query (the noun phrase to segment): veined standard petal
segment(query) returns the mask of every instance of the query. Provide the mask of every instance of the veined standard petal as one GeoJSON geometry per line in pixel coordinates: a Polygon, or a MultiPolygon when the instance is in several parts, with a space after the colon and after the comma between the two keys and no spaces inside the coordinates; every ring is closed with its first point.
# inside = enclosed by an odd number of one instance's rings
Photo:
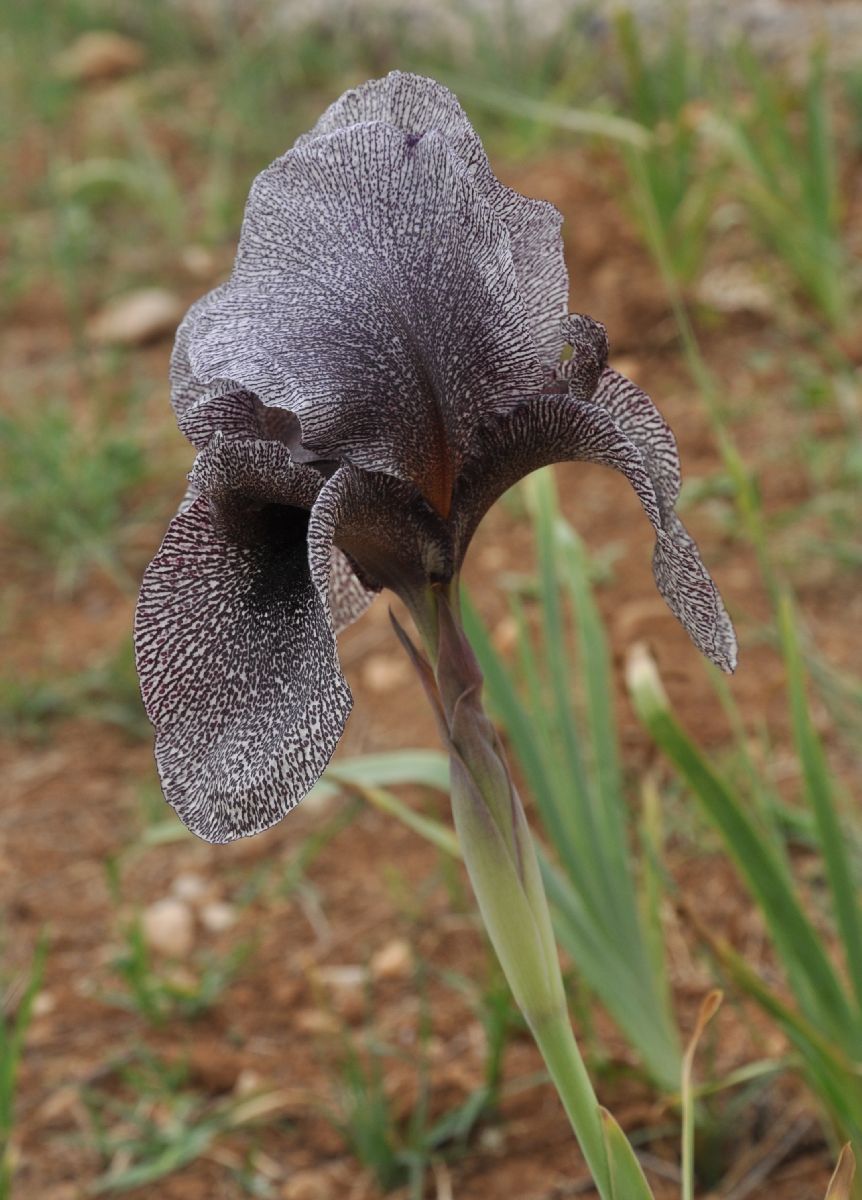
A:
{"type": "Polygon", "coordinates": [[[686,629],[697,647],[725,671],[732,671],[736,664],[736,640],[718,591],[700,559],[695,546],[668,502],[670,479],[666,441],[651,449],[646,436],[638,447],[601,404],[555,395],[539,397],[523,405],[515,412],[489,423],[483,431],[483,447],[466,469],[454,505],[458,528],[457,559],[460,563],[478,523],[491,504],[520,478],[543,466],[562,461],[587,461],[613,467],[625,475],[637,494],[656,534],[653,568],[658,588],[672,611],[686,629]],[[663,468],[653,477],[657,463],[663,468]]]}
{"type": "MultiPolygon", "coordinates": [[[[309,572],[307,503],[315,491],[307,479],[282,480],[268,498],[260,484],[267,457],[285,450],[274,443],[253,443],[243,469],[237,470],[241,443],[225,443],[196,471],[196,484],[205,490],[186,510],[175,517],[161,547],[145,575],[136,616],[136,654],[145,706],[156,731],[156,758],[164,793],[185,824],[208,842],[225,842],[269,828],[305,796],[326,766],[339,739],[351,707],[351,696],[338,662],[331,618],[309,572]],[[233,467],[233,483],[242,475],[242,489],[233,486],[225,468],[233,467]]],[[[316,546],[317,557],[331,548],[316,546]]]]}
{"type": "Polygon", "coordinates": [[[190,350],[198,319],[218,302],[220,296],[227,285],[222,284],[199,299],[191,306],[178,327],[170,360],[169,375],[171,386],[171,402],[177,421],[181,423],[186,413],[208,395],[214,395],[236,389],[236,385],[228,381],[214,381],[208,385],[196,377],[190,361],[190,350]],[[223,389],[216,386],[218,382],[224,383],[223,389]]]}
{"type": "Polygon", "coordinates": [[[538,353],[544,362],[556,363],[562,347],[559,322],[567,310],[568,284],[561,234],[562,215],[549,202],[528,198],[501,184],[494,175],[481,142],[455,95],[436,80],[395,70],[383,78],[370,81],[341,95],[322,115],[313,129],[297,140],[297,146],[351,125],[381,121],[416,137],[433,129],[439,131],[465,166],[471,182],[507,227],[518,286],[525,304],[538,353]]]}
{"type": "Polygon", "coordinates": [[[301,421],[303,445],[321,457],[343,459],[369,471],[390,473],[413,483],[442,516],[448,512],[454,480],[476,424],[491,410],[505,410],[539,388],[542,373],[516,277],[506,227],[476,191],[463,164],[437,130],[417,136],[380,122],[352,126],[315,138],[284,156],[258,177],[248,203],[234,276],[196,316],[188,347],[192,375],[206,385],[230,378],[268,405],[290,409],[301,421]]]}

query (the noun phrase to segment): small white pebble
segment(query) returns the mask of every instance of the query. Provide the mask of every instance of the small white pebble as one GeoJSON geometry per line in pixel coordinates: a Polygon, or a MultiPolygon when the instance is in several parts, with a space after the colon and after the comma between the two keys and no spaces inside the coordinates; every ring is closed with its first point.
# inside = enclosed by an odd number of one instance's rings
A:
{"type": "Polygon", "coordinates": [[[388,980],[405,979],[410,975],[412,968],[412,953],[409,943],[402,939],[395,939],[389,942],[373,955],[371,962],[371,973],[376,980],[388,980]]]}
{"type": "Polygon", "coordinates": [[[171,886],[171,891],[174,896],[183,901],[192,904],[200,903],[210,891],[210,885],[201,875],[191,872],[185,872],[175,877],[171,886]]]}
{"type": "Polygon", "coordinates": [[[57,1002],[55,996],[51,993],[47,991],[39,991],[33,1001],[32,1011],[35,1018],[47,1015],[55,1010],[57,1002]]]}
{"type": "Polygon", "coordinates": [[[502,618],[497,624],[493,632],[493,642],[497,651],[504,654],[511,650],[517,643],[519,630],[517,621],[513,616],[509,615],[502,618]]]}
{"type": "Polygon", "coordinates": [[[55,59],[55,70],[60,77],[76,83],[92,83],[120,77],[138,69],[144,63],[145,51],[141,44],[111,30],[92,30],[81,35],[55,59]]]}
{"type": "Polygon", "coordinates": [[[90,340],[99,345],[122,345],[131,346],[142,345],[174,332],[183,314],[183,306],[177,297],[163,289],[151,288],[136,291],[117,297],[104,306],[87,324],[86,331],[90,340]]]}
{"type": "Polygon", "coordinates": [[[183,266],[188,273],[197,279],[206,279],[215,272],[216,266],[213,254],[205,247],[194,243],[183,248],[180,254],[180,259],[183,266]]]}
{"type": "Polygon", "coordinates": [[[490,1154],[497,1155],[502,1154],[505,1148],[505,1136],[503,1132],[500,1128],[493,1126],[489,1126],[481,1130],[479,1137],[479,1144],[482,1150],[490,1154]]]}
{"type": "MultiPolygon", "coordinates": [[[[284,1185],[281,1194],[281,1200],[327,1200],[335,1194],[328,1177],[321,1172],[316,1170],[303,1170],[293,1173],[284,1185]]],[[[344,1190],[339,1188],[339,1192],[344,1190]]]]}
{"type": "Polygon", "coordinates": [[[260,1073],[251,1068],[246,1067],[240,1070],[234,1086],[234,1092],[237,1096],[244,1097],[255,1093],[261,1090],[264,1081],[260,1073]]]}
{"type": "Polygon", "coordinates": [[[204,905],[200,911],[200,920],[204,927],[211,933],[220,933],[232,927],[237,919],[236,908],[231,904],[224,901],[213,901],[204,905]]]}
{"type": "Polygon", "coordinates": [[[362,965],[347,964],[337,965],[321,966],[315,969],[314,973],[319,981],[330,986],[335,989],[360,987],[364,982],[367,976],[367,971],[362,965]]]}
{"type": "Polygon", "coordinates": [[[193,915],[188,905],[179,899],[168,897],[154,903],[144,910],[141,920],[144,937],[148,945],[156,951],[169,957],[181,958],[190,953],[194,944],[194,922],[193,915]]]}
{"type": "Polygon", "coordinates": [[[407,662],[393,655],[381,654],[374,654],[367,659],[362,670],[362,679],[365,685],[374,692],[385,693],[399,686],[405,682],[409,673],[409,668],[407,662]]]}
{"type": "Polygon", "coordinates": [[[341,1026],[335,1015],[322,1009],[306,1009],[298,1011],[294,1019],[294,1024],[301,1033],[313,1036],[332,1036],[339,1033],[341,1026]]]}

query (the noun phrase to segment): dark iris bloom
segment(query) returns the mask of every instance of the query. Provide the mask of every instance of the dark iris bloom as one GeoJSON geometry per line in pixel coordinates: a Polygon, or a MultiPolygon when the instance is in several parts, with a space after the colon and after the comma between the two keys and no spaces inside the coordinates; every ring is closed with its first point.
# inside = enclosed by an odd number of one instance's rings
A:
{"type": "Polygon", "coordinates": [[[566,315],[568,288],[557,210],[504,188],[493,175],[481,144],[453,94],[432,80],[396,72],[343,95],[296,145],[259,175],[251,189],[232,277],[193,306],[178,331],[171,369],[172,401],[180,427],[198,450],[186,497],[145,577],[136,619],[137,658],[146,708],[157,732],[156,755],[165,795],[191,830],[208,841],[223,842],[267,828],[298,803],[321,775],[343,731],[352,700],[337,657],[336,634],[360,615],[378,590],[390,587],[416,612],[429,588],[456,578],[476,526],[495,500],[521,477],[549,463],[576,459],[612,466],[628,477],[655,532],[654,572],[659,589],[700,650],[726,671],[735,667],[735,637],[719,596],[674,508],[681,484],[675,438],[646,394],[608,366],[605,328],[587,317],[566,315]]]}

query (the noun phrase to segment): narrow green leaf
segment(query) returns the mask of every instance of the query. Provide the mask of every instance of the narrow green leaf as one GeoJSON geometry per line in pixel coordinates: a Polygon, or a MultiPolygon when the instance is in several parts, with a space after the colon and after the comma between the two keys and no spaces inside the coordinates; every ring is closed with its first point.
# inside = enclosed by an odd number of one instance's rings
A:
{"type": "Polygon", "coordinates": [[[780,1027],[798,1052],[813,1085],[829,1111],[837,1127],[844,1130],[862,1147],[862,1084],[856,1064],[846,1058],[844,1044],[830,1042],[818,1026],[790,1007],[726,941],[713,937],[701,929],[701,934],[738,988],[749,994],[780,1027]]]}
{"type": "Polygon", "coordinates": [[[784,864],[757,829],[740,800],[686,734],[671,713],[654,665],[642,647],[636,647],[627,664],[628,685],[636,711],[655,741],[685,779],[711,821],[721,833],[730,854],[761,907],[783,963],[803,1007],[812,1020],[826,1025],[834,1035],[844,1039],[855,1025],[848,1000],[826,954],[820,937],[804,913],[784,864]]]}
{"type": "Polygon", "coordinates": [[[611,1193],[613,1200],[655,1200],[654,1196],[632,1147],[618,1123],[607,1109],[601,1108],[600,1112],[611,1183],[611,1193]]]}
{"type": "Polygon", "coordinates": [[[457,839],[453,831],[442,823],[418,813],[401,801],[392,793],[383,789],[352,784],[362,797],[379,810],[396,817],[407,827],[411,829],[450,857],[460,857],[460,850],[457,839]]]}
{"type": "Polygon", "coordinates": [[[536,100],[514,92],[488,86],[480,86],[466,79],[454,81],[458,94],[492,110],[529,118],[538,122],[549,124],[576,134],[602,138],[640,149],[650,146],[652,138],[650,131],[634,121],[607,113],[569,107],[536,100]]]}
{"type": "Polygon", "coordinates": [[[681,1078],[682,1140],[682,1200],[694,1200],[694,1150],[695,1114],[693,1092],[693,1077],[694,1059],[698,1045],[705,1029],[716,1013],[722,1001],[722,993],[716,989],[707,995],[701,1005],[694,1029],[683,1058],[681,1078]]]}
{"type": "Polygon", "coordinates": [[[447,793],[449,789],[449,766],[448,757],[443,751],[412,749],[336,759],[326,770],[324,777],[340,782],[351,782],[365,786],[389,787],[397,784],[423,786],[447,793]]]}
{"type": "Polygon", "coordinates": [[[558,805],[560,821],[569,827],[572,844],[580,848],[581,870],[591,878],[585,896],[595,907],[598,921],[606,920],[608,912],[619,911],[614,873],[608,871],[598,830],[592,791],[586,772],[574,708],[574,688],[570,673],[570,660],[557,568],[556,524],[558,511],[552,471],[547,469],[535,473],[525,481],[524,488],[532,518],[538,550],[540,594],[545,670],[553,691],[554,703],[552,722],[562,748],[562,771],[558,772],[558,805]]]}
{"type": "Polygon", "coordinates": [[[583,901],[580,894],[562,872],[555,869],[541,849],[537,848],[543,879],[552,910],[555,928],[560,944],[577,966],[578,972],[639,1052],[652,1078],[667,1092],[674,1092],[679,1078],[680,1049],[666,1009],[656,1001],[649,979],[645,979],[637,957],[627,953],[627,947],[619,943],[609,942],[603,928],[598,926],[583,901]]]}
{"type": "Polygon", "coordinates": [[[536,740],[532,723],[519,698],[506,668],[494,648],[483,624],[469,598],[465,594],[462,599],[464,625],[471,645],[480,664],[491,706],[505,728],[540,811],[542,819],[557,852],[575,878],[580,877],[581,867],[568,830],[559,813],[546,765],[536,740]]]}
{"type": "Polygon", "coordinates": [[[839,928],[857,1003],[862,1011],[862,919],[845,840],[832,794],[829,769],[821,742],[812,723],[806,696],[805,678],[790,598],[784,594],[780,600],[778,614],[781,641],[788,677],[794,737],[804,776],[806,795],[814,814],[839,928]]]}

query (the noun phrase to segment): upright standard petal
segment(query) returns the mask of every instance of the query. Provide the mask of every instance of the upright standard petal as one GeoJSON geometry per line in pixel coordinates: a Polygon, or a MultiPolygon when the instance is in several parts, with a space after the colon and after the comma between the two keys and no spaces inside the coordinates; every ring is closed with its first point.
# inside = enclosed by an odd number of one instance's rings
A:
{"type": "Polygon", "coordinates": [[[388,472],[413,483],[440,514],[447,515],[454,481],[474,428],[488,410],[504,410],[539,388],[542,371],[519,290],[506,227],[472,185],[464,165],[438,131],[416,136],[382,123],[367,123],[315,138],[284,156],[258,178],[249,197],[234,277],[196,317],[188,349],[192,375],[206,386],[230,378],[268,405],[290,409],[301,421],[303,445],[319,457],[345,460],[370,471],[388,472]]]}
{"type": "Polygon", "coordinates": [[[196,377],[190,361],[190,350],[198,319],[211,307],[217,303],[221,294],[227,285],[223,284],[202,297],[191,306],[177,329],[169,367],[169,376],[171,387],[171,402],[177,421],[181,423],[186,413],[208,395],[216,395],[236,389],[236,385],[223,380],[224,387],[217,387],[214,379],[211,384],[206,384],[196,377]]]}
{"type": "Polygon", "coordinates": [[[297,145],[358,123],[383,122],[416,137],[433,130],[439,131],[465,166],[471,182],[505,224],[509,235],[515,273],[540,358],[549,364],[557,361],[563,344],[559,324],[568,304],[568,281],[561,235],[562,216],[549,202],[528,198],[501,184],[494,175],[481,142],[455,95],[436,80],[395,70],[388,75],[346,92],[327,109],[310,133],[298,138],[297,145]]]}
{"type": "Polygon", "coordinates": [[[319,559],[330,547],[308,545],[309,510],[320,486],[312,471],[291,465],[285,448],[277,443],[218,441],[198,459],[192,480],[201,495],[173,520],[161,548],[146,573],[136,616],[136,653],[145,706],[157,733],[156,759],[165,795],[192,832],[211,842],[225,842],[269,828],[301,800],[323,772],[340,737],[351,706],[350,692],[338,664],[331,614],[309,571],[309,551],[319,559]]]}
{"type": "MultiPolygon", "coordinates": [[[[650,461],[601,404],[552,394],[526,403],[517,411],[489,423],[484,429],[481,449],[465,471],[454,504],[458,530],[456,558],[461,561],[474,530],[491,504],[519,479],[541,467],[560,461],[589,461],[616,468],[627,477],[638,496],[657,536],[652,566],[659,590],[698,648],[725,671],[732,671],[736,664],[736,640],[722,601],[691,540],[650,471],[650,461]]],[[[664,449],[657,449],[651,463],[664,460],[664,449]]]]}

